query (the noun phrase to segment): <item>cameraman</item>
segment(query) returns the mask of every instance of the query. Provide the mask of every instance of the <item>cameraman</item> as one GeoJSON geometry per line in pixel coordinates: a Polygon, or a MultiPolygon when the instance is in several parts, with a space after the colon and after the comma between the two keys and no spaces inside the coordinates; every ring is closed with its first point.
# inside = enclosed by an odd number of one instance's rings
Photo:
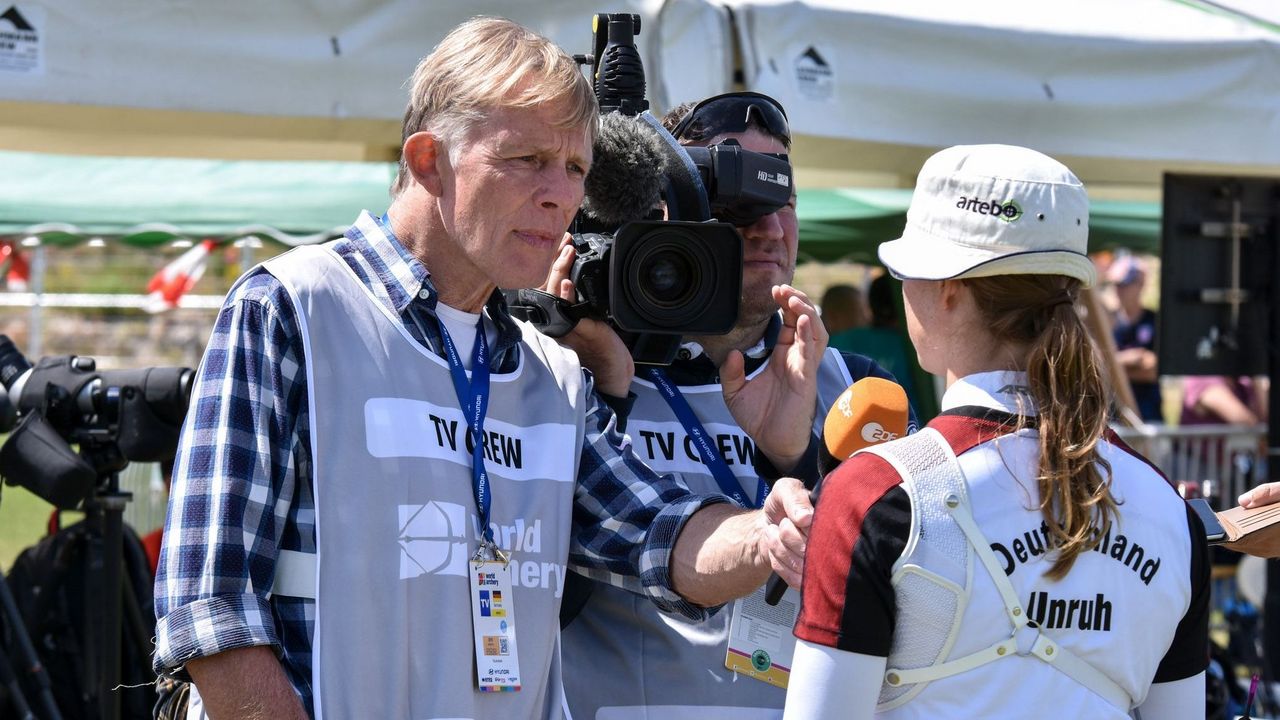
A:
{"type": "MultiPolygon", "coordinates": [[[[775,569],[796,582],[811,508],[798,481],[780,480],[764,511],[742,512],[715,496],[694,496],[672,476],[656,476],[630,450],[602,393],[625,394],[631,370],[583,373],[575,356],[511,317],[498,287],[526,287],[544,280],[583,192],[599,110],[590,87],[572,59],[548,40],[509,21],[478,17],[452,30],[414,72],[403,130],[403,155],[387,215],[362,214],[341,240],[275,257],[239,280],[224,303],[200,369],[179,450],[157,581],[157,672],[192,676],[209,716],[285,719],[320,714],[333,718],[562,718],[556,627],[566,565],[628,588],[672,612],[701,620],[709,607],[750,590],[775,569]]],[[[815,392],[812,377],[825,345],[815,315],[798,308],[786,314],[797,332],[787,354],[789,374],[748,380],[736,409],[757,416],[815,392]]]]}
{"type": "MultiPolygon", "coordinates": [[[[730,448],[725,465],[715,470],[690,457],[681,439],[690,433],[646,374],[634,378],[630,388],[636,397],[626,425],[638,454],[658,472],[679,472],[694,492],[723,492],[713,472],[741,485],[740,496],[759,503],[758,477],[813,474],[796,467],[774,468],[760,452],[739,453],[767,435],[786,435],[791,446],[803,446],[814,438],[814,426],[767,417],[752,427],[735,422],[724,402],[733,398],[743,377],[786,376],[788,359],[778,352],[793,335],[776,303],[794,274],[799,239],[794,192],[788,205],[739,228],[745,245],[740,310],[736,326],[726,335],[687,338],[674,363],[663,371],[706,428],[733,428],[731,438],[717,438],[720,448],[730,448]]],[[[781,717],[785,690],[725,668],[730,614],[728,608],[699,623],[677,619],[608,586],[593,582],[586,605],[562,632],[566,693],[573,716],[593,720],[607,707],[611,719],[650,717],[646,708],[660,705],[663,718],[701,720],[720,707],[738,720],[781,717]]],[[[678,106],[665,116],[662,124],[684,145],[710,146],[728,140],[737,140],[745,150],[786,155],[792,142],[785,112],[774,99],[757,93],[736,92],[678,106]]],[[[868,358],[828,349],[818,369],[818,399],[809,416],[821,420],[840,393],[854,381],[870,375],[892,377],[868,358]]],[[[574,297],[567,279],[574,260],[573,247],[565,245],[546,288],[557,290],[566,300],[574,297]]],[[[789,622],[779,630],[790,638],[789,622]]]]}

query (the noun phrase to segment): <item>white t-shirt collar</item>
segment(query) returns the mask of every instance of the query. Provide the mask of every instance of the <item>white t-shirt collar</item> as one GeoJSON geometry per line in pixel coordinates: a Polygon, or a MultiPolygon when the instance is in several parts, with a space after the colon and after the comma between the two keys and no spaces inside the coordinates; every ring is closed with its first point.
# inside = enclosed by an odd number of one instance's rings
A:
{"type": "Polygon", "coordinates": [[[1029,392],[1027,376],[1025,372],[1015,371],[989,371],[966,376],[958,380],[947,389],[941,401],[942,412],[965,406],[976,406],[993,409],[1013,414],[1036,415],[1034,401],[1029,392]]]}

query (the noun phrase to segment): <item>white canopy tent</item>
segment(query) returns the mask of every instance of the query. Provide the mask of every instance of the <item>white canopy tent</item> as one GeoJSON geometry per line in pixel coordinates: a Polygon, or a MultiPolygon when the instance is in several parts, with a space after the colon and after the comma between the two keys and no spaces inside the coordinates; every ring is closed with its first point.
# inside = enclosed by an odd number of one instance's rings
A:
{"type": "MultiPolygon", "coordinates": [[[[1088,180],[1156,186],[1162,170],[1273,172],[1280,166],[1280,33],[1255,0],[1126,0],[1077,0],[1067,3],[991,0],[899,2],[892,0],[628,0],[595,7],[576,0],[428,3],[411,0],[325,0],[189,2],[46,0],[13,5],[31,29],[13,28],[15,49],[0,49],[0,108],[33,103],[51,111],[0,122],[0,148],[50,150],[7,140],[3,125],[23,122],[93,133],[58,111],[64,104],[224,114],[263,157],[280,158],[262,138],[286,142],[289,131],[251,117],[293,118],[322,140],[350,138],[341,128],[363,121],[362,140],[394,149],[404,102],[403,78],[453,24],[477,13],[506,15],[544,32],[572,53],[589,51],[591,13],[598,11],[634,11],[643,17],[640,45],[656,110],[732,88],[737,70],[743,85],[777,96],[787,106],[797,132],[798,179],[806,185],[873,184],[906,185],[931,149],[957,143],[999,141],[1028,145],[1065,158],[1088,180]]],[[[203,155],[199,144],[164,154],[203,155]]],[[[297,157],[326,157],[307,144],[297,157]]]]}
{"type": "MultiPolygon", "coordinates": [[[[726,23],[734,32],[744,86],[775,96],[787,107],[799,138],[793,156],[802,185],[893,184],[909,186],[922,161],[937,148],[960,143],[1001,142],[1028,145],[1062,158],[1087,182],[1093,194],[1126,199],[1157,200],[1163,172],[1280,174],[1280,27],[1245,0],[1210,3],[1193,0],[1076,0],[1066,3],[990,0],[899,2],[892,0],[724,0],[726,23]]],[[[682,43],[665,45],[660,67],[690,67],[700,54],[713,69],[727,62],[716,49],[668,30],[667,23],[704,5],[696,0],[678,0],[663,7],[663,34],[682,43]]],[[[656,100],[663,105],[729,88],[728,80],[715,89],[663,72],[656,100]]]]}
{"type": "Polygon", "coordinates": [[[1280,166],[1280,31],[1194,3],[1165,0],[1075,0],[1065,3],[994,0],[900,3],[893,0],[816,0],[804,3],[773,0],[730,0],[743,53],[746,85],[779,98],[794,116],[797,131],[811,135],[895,144],[940,146],[979,142],[1021,143],[1054,154],[1140,160],[1280,166]]]}
{"type": "MultiPolygon", "coordinates": [[[[638,12],[644,21],[641,42],[655,36],[654,21],[662,0],[626,0],[594,6],[579,0],[424,2],[417,0],[224,0],[212,4],[186,1],[157,3],[152,0],[45,0],[14,5],[31,30],[15,33],[29,39],[7,55],[0,47],[0,100],[348,120],[359,118],[400,121],[405,107],[405,82],[415,65],[453,26],[474,15],[498,15],[514,19],[550,37],[570,53],[590,53],[593,12],[638,12]]],[[[691,32],[724,46],[730,41],[712,3],[700,3],[681,9],[681,32],[691,32]]],[[[0,18],[0,33],[13,25],[0,18]]]]}

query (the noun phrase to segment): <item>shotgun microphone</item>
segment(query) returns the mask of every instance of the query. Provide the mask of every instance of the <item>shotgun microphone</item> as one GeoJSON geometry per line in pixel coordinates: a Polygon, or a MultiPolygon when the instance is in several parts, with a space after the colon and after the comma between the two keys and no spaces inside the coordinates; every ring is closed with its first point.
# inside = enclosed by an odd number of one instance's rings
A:
{"type": "MultiPolygon", "coordinates": [[[[907,435],[910,416],[909,403],[904,389],[893,381],[878,377],[866,377],[855,382],[838,397],[825,418],[819,451],[818,467],[823,479],[844,461],[859,450],[907,435]]],[[[775,605],[784,595],[787,585],[776,572],[771,575],[767,584],[765,599],[768,604],[775,605]]],[[[816,504],[821,486],[821,478],[817,486],[811,488],[810,499],[816,504]]]]}

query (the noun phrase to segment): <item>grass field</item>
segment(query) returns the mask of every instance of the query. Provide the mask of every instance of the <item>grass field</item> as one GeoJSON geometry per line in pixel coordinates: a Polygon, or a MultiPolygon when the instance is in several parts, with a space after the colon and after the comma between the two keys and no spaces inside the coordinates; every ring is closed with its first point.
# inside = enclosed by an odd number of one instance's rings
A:
{"type": "Polygon", "coordinates": [[[20,487],[5,485],[0,492],[0,567],[7,571],[21,550],[33,544],[45,534],[47,522],[52,506],[28,491],[20,487]]]}

